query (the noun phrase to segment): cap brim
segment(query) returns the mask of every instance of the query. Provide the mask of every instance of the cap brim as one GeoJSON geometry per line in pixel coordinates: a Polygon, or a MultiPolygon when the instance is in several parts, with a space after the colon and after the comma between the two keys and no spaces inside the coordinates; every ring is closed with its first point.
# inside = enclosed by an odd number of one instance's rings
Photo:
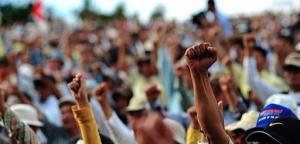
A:
{"type": "Polygon", "coordinates": [[[281,142],[279,141],[269,133],[265,131],[259,130],[261,131],[255,131],[251,133],[246,137],[246,141],[249,142],[266,142],[264,141],[272,142],[274,144],[281,144],[281,142]]]}
{"type": "Polygon", "coordinates": [[[144,107],[128,107],[127,110],[127,112],[133,112],[140,111],[144,109],[144,107]]]}
{"type": "Polygon", "coordinates": [[[296,64],[286,64],[283,66],[284,70],[299,70],[300,72],[300,64],[294,65],[296,64]]]}
{"type": "Polygon", "coordinates": [[[38,121],[27,120],[25,121],[24,119],[24,122],[28,125],[32,126],[41,127],[44,125],[42,122],[38,121]]]}

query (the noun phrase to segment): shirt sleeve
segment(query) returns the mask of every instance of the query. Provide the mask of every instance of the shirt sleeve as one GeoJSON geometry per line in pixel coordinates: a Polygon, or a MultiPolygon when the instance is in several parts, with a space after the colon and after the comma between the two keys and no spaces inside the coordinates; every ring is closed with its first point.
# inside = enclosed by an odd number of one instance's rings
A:
{"type": "Polygon", "coordinates": [[[195,129],[191,127],[190,126],[187,130],[186,143],[187,144],[198,144],[200,140],[201,141],[202,140],[204,136],[200,131],[200,130],[195,129]]]}
{"type": "Polygon", "coordinates": [[[111,131],[116,141],[116,143],[136,144],[136,141],[135,141],[133,132],[125,125],[124,124],[119,118],[116,114],[117,113],[113,112],[111,117],[105,122],[107,124],[111,131]]]}
{"type": "Polygon", "coordinates": [[[72,110],[75,118],[80,128],[81,135],[84,143],[87,144],[101,144],[100,137],[97,126],[96,121],[92,112],[92,109],[90,105],[84,106],[86,107],[79,108],[78,105],[76,105],[72,107],[72,110]]]}
{"type": "Polygon", "coordinates": [[[258,96],[263,102],[270,96],[277,93],[280,93],[281,91],[280,89],[273,87],[269,84],[265,82],[261,79],[256,67],[256,62],[254,58],[252,57],[247,57],[245,58],[244,59],[244,64],[245,74],[247,82],[250,87],[258,96]]]}
{"type": "Polygon", "coordinates": [[[4,115],[4,125],[9,134],[10,137],[15,140],[19,143],[26,144],[38,144],[40,143],[36,135],[31,128],[22,121],[15,115],[13,111],[8,108],[5,114],[4,115]]]}

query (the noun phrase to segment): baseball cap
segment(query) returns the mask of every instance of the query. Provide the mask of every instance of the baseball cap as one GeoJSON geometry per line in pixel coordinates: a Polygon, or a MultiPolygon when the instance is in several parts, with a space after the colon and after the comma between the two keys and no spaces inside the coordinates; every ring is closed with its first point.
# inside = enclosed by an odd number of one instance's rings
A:
{"type": "Polygon", "coordinates": [[[166,118],[164,119],[163,120],[163,121],[171,131],[173,137],[172,137],[174,141],[180,144],[185,144],[185,130],[183,126],[179,123],[176,121],[166,118]]]}
{"type": "Polygon", "coordinates": [[[288,108],[287,107],[276,104],[269,104],[261,110],[258,116],[256,123],[256,127],[250,129],[246,131],[246,135],[248,135],[256,131],[257,131],[261,130],[269,125],[273,120],[284,117],[288,117],[296,119],[298,119],[296,115],[288,108]]]}
{"type": "Polygon", "coordinates": [[[242,119],[238,121],[230,124],[225,127],[226,131],[231,131],[240,130],[238,129],[245,131],[249,130],[251,128],[255,127],[257,118],[259,113],[256,111],[249,111],[245,113],[244,113],[241,118],[242,119]]]}
{"type": "Polygon", "coordinates": [[[60,107],[64,104],[68,104],[75,105],[76,103],[75,99],[71,96],[64,96],[60,98],[59,101],[59,107],[60,107]]]}
{"type": "Polygon", "coordinates": [[[36,110],[33,106],[26,104],[15,104],[11,106],[10,109],[16,114],[18,118],[26,124],[32,126],[40,127],[44,125],[43,124],[38,118],[38,115],[36,110]]]}
{"type": "Polygon", "coordinates": [[[146,109],[147,101],[140,98],[133,97],[130,101],[128,106],[127,108],[127,112],[131,112],[138,111],[145,109],[146,109]]]}
{"type": "Polygon", "coordinates": [[[292,97],[286,94],[275,94],[273,95],[266,100],[265,106],[269,105],[270,104],[277,104],[288,108],[295,114],[297,114],[298,113],[297,108],[297,103],[294,97],[292,97]]]}
{"type": "Polygon", "coordinates": [[[300,120],[293,118],[285,117],[283,118],[279,118],[272,121],[267,127],[262,130],[256,131],[249,134],[246,138],[247,141],[250,142],[265,142],[282,144],[292,144],[299,143],[300,141],[299,132],[300,134],[300,120]]]}
{"type": "Polygon", "coordinates": [[[296,52],[294,52],[290,53],[285,59],[284,64],[284,69],[287,70],[294,68],[295,70],[295,68],[300,70],[300,53],[296,52]]]}

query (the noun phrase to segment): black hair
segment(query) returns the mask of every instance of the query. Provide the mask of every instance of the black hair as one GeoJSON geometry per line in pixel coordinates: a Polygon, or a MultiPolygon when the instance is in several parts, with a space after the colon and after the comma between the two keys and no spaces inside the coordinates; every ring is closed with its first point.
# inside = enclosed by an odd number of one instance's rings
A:
{"type": "Polygon", "coordinates": [[[267,56],[267,51],[261,47],[259,46],[255,46],[254,49],[254,51],[256,51],[262,54],[265,59],[267,56]]]}
{"type": "Polygon", "coordinates": [[[230,38],[228,39],[230,40],[228,40],[231,45],[239,45],[241,49],[242,48],[243,49],[244,48],[243,41],[241,36],[234,36],[230,38]]]}
{"type": "Polygon", "coordinates": [[[1,59],[0,57],[0,67],[4,67],[8,66],[8,62],[6,57],[2,57],[1,59]]]}
{"type": "Polygon", "coordinates": [[[205,14],[204,12],[199,12],[201,13],[198,13],[192,16],[191,22],[199,28],[202,28],[203,27],[200,21],[198,20],[201,19],[206,19],[205,14]]]}
{"type": "Polygon", "coordinates": [[[114,90],[112,94],[112,97],[114,101],[117,101],[120,97],[125,98],[128,100],[129,100],[133,97],[133,93],[131,89],[129,88],[122,88],[124,89],[119,88],[115,90],[114,90]]]}

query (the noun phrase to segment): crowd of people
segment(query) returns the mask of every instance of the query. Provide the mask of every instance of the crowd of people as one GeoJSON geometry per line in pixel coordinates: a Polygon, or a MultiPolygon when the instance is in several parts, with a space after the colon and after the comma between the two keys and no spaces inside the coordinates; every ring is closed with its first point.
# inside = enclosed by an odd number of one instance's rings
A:
{"type": "Polygon", "coordinates": [[[262,143],[295,144],[300,142],[300,67],[300,15],[279,15],[268,13],[255,16],[229,19],[218,10],[213,0],[209,0],[207,9],[193,16],[191,21],[180,23],[173,21],[159,20],[143,24],[133,20],[114,20],[101,25],[90,21],[84,22],[81,27],[72,29],[57,20],[48,23],[48,32],[40,31],[38,26],[32,23],[18,23],[0,26],[0,144],[16,143],[33,144],[100,144],[198,144],[202,143],[231,144],[262,143]]]}

